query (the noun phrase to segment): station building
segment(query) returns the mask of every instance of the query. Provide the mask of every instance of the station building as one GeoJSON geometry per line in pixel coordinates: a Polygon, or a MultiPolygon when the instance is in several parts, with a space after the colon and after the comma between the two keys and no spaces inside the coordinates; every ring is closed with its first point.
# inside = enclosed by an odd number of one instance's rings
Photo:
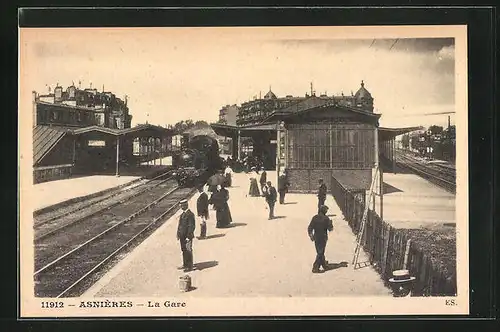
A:
{"type": "Polygon", "coordinates": [[[64,91],[62,87],[57,85],[53,92],[42,96],[33,91],[33,153],[34,179],[35,183],[68,177],[75,174],[87,174],[112,172],[119,176],[120,167],[132,167],[142,162],[155,159],[166,154],[171,144],[171,131],[160,127],[146,124],[135,127],[131,127],[132,116],[127,105],[127,97],[124,101],[110,92],[99,92],[95,89],[87,89],[83,90],[72,85],[64,91]]]}
{"type": "Polygon", "coordinates": [[[253,154],[261,157],[266,168],[280,170],[287,169],[291,185],[290,190],[296,192],[311,192],[317,189],[319,179],[323,178],[328,186],[333,178],[352,191],[364,192],[370,188],[373,172],[379,162],[379,146],[388,147],[387,143],[381,143],[380,136],[386,141],[393,141],[397,135],[414,129],[408,128],[393,130],[378,127],[381,114],[374,113],[373,103],[374,99],[362,81],[356,93],[349,96],[316,96],[313,91],[304,97],[294,97],[277,98],[270,90],[263,100],[257,100],[243,104],[238,115],[238,126],[215,124],[211,126],[218,135],[233,137],[235,158],[241,158],[241,137],[251,137],[254,143],[253,154]]]}

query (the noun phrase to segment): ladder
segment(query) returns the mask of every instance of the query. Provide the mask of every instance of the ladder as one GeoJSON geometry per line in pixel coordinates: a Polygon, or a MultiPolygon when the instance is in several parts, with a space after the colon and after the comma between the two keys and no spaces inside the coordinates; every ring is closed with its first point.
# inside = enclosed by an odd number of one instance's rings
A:
{"type": "Polygon", "coordinates": [[[375,174],[372,180],[371,187],[370,185],[369,195],[367,200],[365,200],[365,206],[361,223],[361,228],[357,235],[356,242],[357,242],[352,263],[355,270],[357,268],[359,255],[361,247],[361,242],[364,234],[367,218],[369,207],[372,201],[372,199],[375,194],[375,188],[377,181],[379,170],[379,165],[375,169],[375,174]]]}

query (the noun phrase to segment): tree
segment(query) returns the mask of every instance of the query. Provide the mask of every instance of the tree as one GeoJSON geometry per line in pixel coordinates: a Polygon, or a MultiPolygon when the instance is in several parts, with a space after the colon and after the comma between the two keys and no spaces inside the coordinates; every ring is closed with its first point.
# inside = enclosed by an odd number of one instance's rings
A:
{"type": "Polygon", "coordinates": [[[441,134],[443,131],[443,127],[441,126],[433,125],[428,128],[428,131],[430,131],[431,135],[441,134]]]}
{"type": "Polygon", "coordinates": [[[206,128],[211,126],[206,122],[207,121],[202,120],[199,120],[194,123],[194,127],[199,128],[206,128]]]}
{"type": "Polygon", "coordinates": [[[219,124],[227,124],[227,120],[223,118],[221,119],[220,119],[216,122],[219,124]]]}
{"type": "Polygon", "coordinates": [[[408,149],[410,145],[410,138],[408,134],[404,134],[406,135],[403,135],[402,140],[402,145],[404,149],[408,149]]]}

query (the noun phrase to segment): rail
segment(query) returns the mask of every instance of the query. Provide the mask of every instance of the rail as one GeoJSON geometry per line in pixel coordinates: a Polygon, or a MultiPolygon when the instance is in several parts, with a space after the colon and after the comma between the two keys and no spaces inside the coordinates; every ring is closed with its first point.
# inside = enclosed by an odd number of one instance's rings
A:
{"type": "MultiPolygon", "coordinates": [[[[87,208],[91,207],[96,204],[113,198],[119,195],[125,194],[131,191],[139,188],[143,188],[131,195],[112,204],[104,206],[103,208],[96,210],[79,218],[70,224],[67,224],[60,228],[61,229],[74,223],[83,220],[103,211],[122,203],[159,185],[171,179],[171,176],[164,180],[151,186],[153,182],[158,180],[163,177],[170,175],[173,171],[168,171],[151,179],[144,183],[136,185],[132,185],[124,190],[120,190],[96,199],[92,199],[82,204],[76,204],[76,207],[67,211],[58,214],[35,222],[35,229],[52,221],[54,221],[75,213],[87,208]]],[[[48,233],[41,236],[35,236],[35,240],[48,235],[48,233]]]]}
{"type": "MultiPolygon", "coordinates": [[[[412,275],[417,276],[412,292],[413,296],[456,296],[456,279],[447,276],[434,265],[428,255],[415,245],[403,231],[395,228],[380,218],[376,212],[370,209],[368,213],[364,232],[361,236],[361,244],[370,259],[365,265],[372,265],[387,283],[392,276],[392,270],[408,269],[412,275]]],[[[332,176],[331,183],[331,193],[354,234],[359,234],[365,204],[370,202],[364,202],[364,194],[356,193],[348,190],[336,179],[332,176]]]]}
{"type": "Polygon", "coordinates": [[[180,201],[193,193],[193,189],[183,189],[176,187],[125,217],[86,241],[41,267],[34,274],[37,296],[51,297],[50,296],[60,297],[69,295],[73,296],[84,289],[89,278],[119,253],[128,247],[142,235],[143,235],[168,214],[178,208],[180,201]]]}
{"type": "Polygon", "coordinates": [[[434,184],[452,193],[456,193],[456,171],[454,168],[434,163],[425,163],[415,158],[400,152],[396,153],[396,161],[399,166],[406,168],[416,174],[434,184]]]}

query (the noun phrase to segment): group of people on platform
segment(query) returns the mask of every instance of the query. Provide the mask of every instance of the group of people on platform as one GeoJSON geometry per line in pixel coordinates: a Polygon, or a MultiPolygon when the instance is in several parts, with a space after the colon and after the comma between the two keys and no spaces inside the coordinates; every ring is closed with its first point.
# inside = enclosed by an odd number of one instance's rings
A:
{"type": "MultiPolygon", "coordinates": [[[[216,212],[216,228],[228,228],[232,222],[232,218],[228,202],[229,200],[229,192],[226,188],[226,184],[220,184],[215,186],[201,185],[198,188],[199,195],[196,204],[196,210],[200,223],[200,233],[199,240],[207,238],[207,221],[210,216],[209,209],[211,204],[216,212]],[[207,192],[211,193],[209,198],[207,192]]],[[[193,270],[193,254],[192,243],[195,236],[196,218],[193,212],[189,209],[187,200],[182,200],[180,204],[182,211],[179,221],[177,233],[177,238],[180,242],[183,260],[183,264],[180,268],[187,272],[193,270]]],[[[227,173],[231,182],[231,173],[227,173]]]]}
{"type": "Polygon", "coordinates": [[[285,204],[285,196],[290,184],[285,170],[279,175],[278,180],[278,190],[272,185],[272,182],[267,180],[267,173],[263,167],[259,170],[254,166],[248,174],[250,183],[248,194],[248,196],[255,197],[265,197],[266,202],[268,206],[269,211],[269,215],[268,219],[270,220],[275,218],[274,214],[274,210],[275,204],[278,199],[278,192],[279,192],[279,204],[285,204]],[[260,191],[259,188],[259,183],[260,185],[260,191]],[[257,183],[257,178],[259,180],[257,183]]]}
{"type": "MultiPolygon", "coordinates": [[[[197,199],[197,215],[200,221],[200,233],[199,240],[207,237],[207,221],[209,217],[209,208],[211,204],[216,212],[216,228],[228,228],[232,221],[229,205],[229,191],[225,188],[232,185],[232,169],[228,164],[224,171],[225,183],[215,186],[207,186],[203,185],[198,187],[199,195],[197,199]],[[212,193],[209,198],[207,191],[212,193]]],[[[328,208],[325,204],[327,193],[327,186],[321,178],[317,192],[318,204],[318,211],[309,224],[307,230],[310,240],[315,242],[316,258],[313,264],[312,273],[320,273],[320,267],[327,271],[328,265],[324,255],[329,232],[333,231],[333,222],[327,215],[328,208]]],[[[274,208],[279,196],[279,204],[285,204],[285,197],[290,185],[286,169],[280,173],[278,179],[278,191],[267,178],[267,174],[264,168],[260,168],[260,173],[256,167],[252,167],[249,173],[250,184],[248,196],[255,197],[264,197],[269,210],[268,220],[274,219],[274,208]]],[[[187,200],[182,200],[180,204],[183,211],[179,219],[177,238],[180,242],[183,259],[182,269],[190,272],[193,268],[193,252],[192,245],[196,224],[196,218],[193,212],[189,210],[187,200]]]]}

